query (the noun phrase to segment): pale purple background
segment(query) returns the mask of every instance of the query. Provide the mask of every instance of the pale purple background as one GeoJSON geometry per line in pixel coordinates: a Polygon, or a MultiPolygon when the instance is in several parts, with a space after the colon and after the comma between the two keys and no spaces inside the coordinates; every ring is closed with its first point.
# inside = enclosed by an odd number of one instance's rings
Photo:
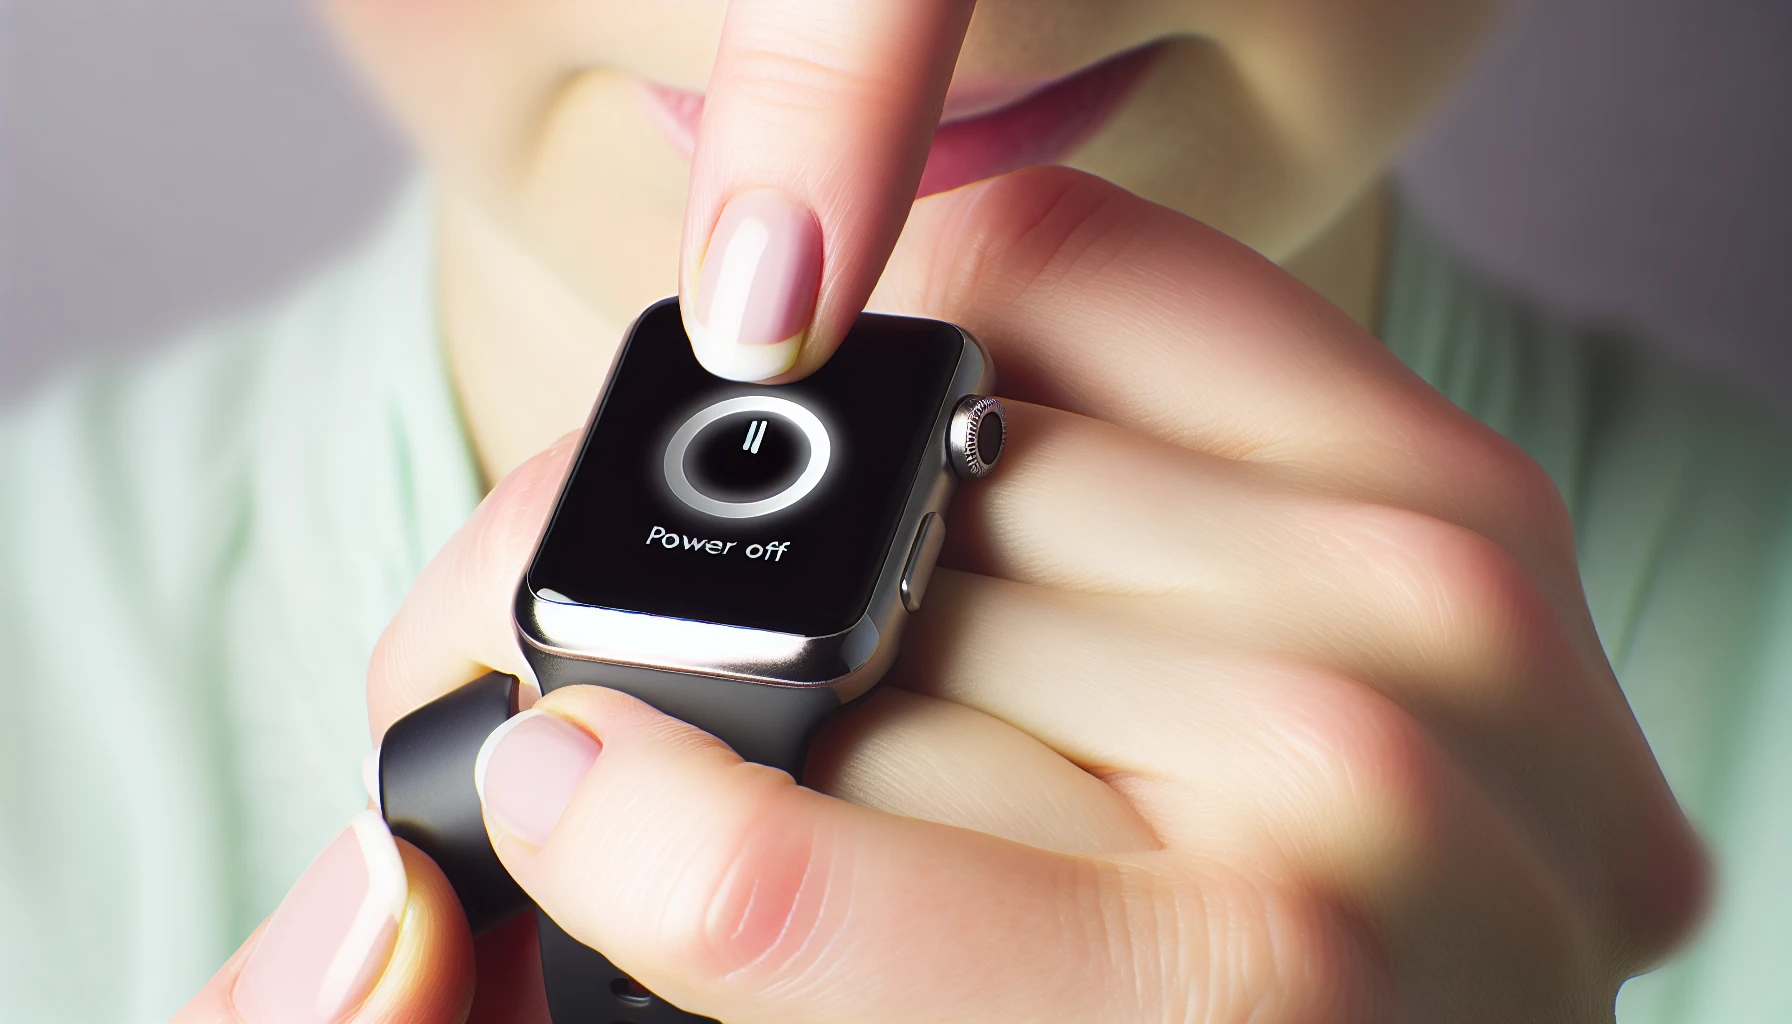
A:
{"type": "MultiPolygon", "coordinates": [[[[181,325],[258,301],[358,235],[406,173],[405,155],[312,27],[301,0],[0,0],[0,401],[71,361],[153,343],[181,325]]],[[[1414,148],[1403,166],[1408,194],[1447,237],[1497,275],[1574,310],[1635,322],[1694,359],[1722,369],[1755,388],[1792,398],[1792,198],[1792,3],[1787,0],[1523,0],[1464,91],[1414,148]]]]}

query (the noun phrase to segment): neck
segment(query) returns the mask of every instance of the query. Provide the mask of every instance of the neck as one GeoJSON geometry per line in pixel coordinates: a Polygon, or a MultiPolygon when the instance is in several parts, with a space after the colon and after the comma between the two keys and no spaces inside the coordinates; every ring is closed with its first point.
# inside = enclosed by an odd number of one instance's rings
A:
{"type": "Polygon", "coordinates": [[[607,373],[626,322],[611,322],[596,305],[574,292],[545,262],[524,247],[478,205],[446,196],[438,201],[438,301],[448,363],[475,455],[488,485],[583,423],[607,373]]]}
{"type": "MultiPolygon", "coordinates": [[[[448,362],[477,459],[487,481],[494,481],[584,422],[609,369],[627,321],[605,315],[473,203],[443,195],[437,205],[437,269],[440,311],[448,362]]],[[[1307,246],[1283,264],[1292,273],[1370,330],[1375,329],[1386,259],[1391,208],[1390,188],[1382,181],[1369,188],[1307,246]]]]}

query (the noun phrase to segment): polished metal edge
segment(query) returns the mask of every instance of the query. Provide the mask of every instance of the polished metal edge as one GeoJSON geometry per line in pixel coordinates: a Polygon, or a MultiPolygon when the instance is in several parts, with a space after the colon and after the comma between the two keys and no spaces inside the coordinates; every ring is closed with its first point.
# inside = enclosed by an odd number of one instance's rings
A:
{"type": "Polygon", "coordinates": [[[795,686],[831,685],[847,677],[872,658],[880,638],[868,617],[844,633],[813,637],[546,600],[522,587],[518,589],[515,611],[519,637],[531,647],[555,656],[795,686]]]}

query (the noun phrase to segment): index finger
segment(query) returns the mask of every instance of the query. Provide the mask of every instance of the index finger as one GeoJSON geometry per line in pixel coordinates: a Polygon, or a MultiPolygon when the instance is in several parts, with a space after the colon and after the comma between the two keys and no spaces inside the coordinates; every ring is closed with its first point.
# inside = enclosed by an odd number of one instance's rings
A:
{"type": "Polygon", "coordinates": [[[685,323],[699,361],[711,372],[732,380],[797,378],[824,364],[862,309],[893,247],[918,187],[975,0],[733,0],[729,9],[699,128],[686,216],[680,282],[685,323]]]}

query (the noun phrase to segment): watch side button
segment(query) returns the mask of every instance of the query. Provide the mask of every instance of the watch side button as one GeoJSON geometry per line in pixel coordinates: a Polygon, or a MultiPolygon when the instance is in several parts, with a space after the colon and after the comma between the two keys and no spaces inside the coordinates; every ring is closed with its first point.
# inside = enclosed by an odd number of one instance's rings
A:
{"type": "Polygon", "coordinates": [[[942,517],[937,513],[929,512],[922,520],[908,556],[899,586],[900,595],[905,608],[912,613],[920,610],[925,591],[932,575],[945,538],[945,527],[942,517]]]}

